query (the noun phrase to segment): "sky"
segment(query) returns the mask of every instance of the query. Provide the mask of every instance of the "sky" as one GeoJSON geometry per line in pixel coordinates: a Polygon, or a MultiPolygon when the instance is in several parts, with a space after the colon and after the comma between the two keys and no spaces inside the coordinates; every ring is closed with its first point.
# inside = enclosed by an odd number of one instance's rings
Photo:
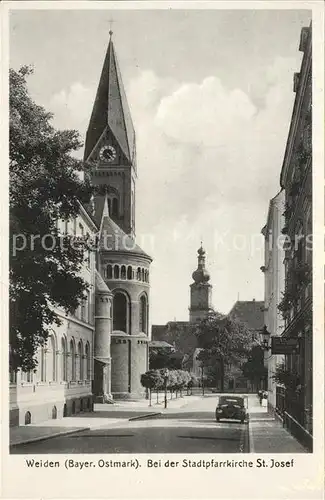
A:
{"type": "Polygon", "coordinates": [[[197,268],[197,250],[202,239],[213,288],[213,304],[216,310],[226,314],[237,300],[264,300],[262,229],[265,224],[270,200],[280,190],[279,179],[294,100],[293,73],[299,72],[302,56],[298,49],[301,28],[310,24],[311,14],[306,10],[88,10],[11,11],[10,20],[10,66],[16,69],[25,64],[34,65],[34,73],[28,80],[29,91],[36,102],[54,113],[53,123],[58,129],[74,128],[85,136],[108,42],[109,20],[113,19],[113,38],[137,136],[138,177],[136,199],[136,223],[137,243],[152,256],[151,275],[151,323],[163,324],[171,320],[188,320],[189,294],[192,272],[197,268]]]}

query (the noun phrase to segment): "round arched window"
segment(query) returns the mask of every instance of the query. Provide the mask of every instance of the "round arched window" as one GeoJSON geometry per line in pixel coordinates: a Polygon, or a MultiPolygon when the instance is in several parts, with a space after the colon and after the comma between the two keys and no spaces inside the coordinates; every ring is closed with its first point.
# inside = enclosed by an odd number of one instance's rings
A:
{"type": "Polygon", "coordinates": [[[123,293],[119,292],[114,295],[113,302],[113,330],[118,330],[126,332],[127,328],[127,296],[123,293]]]}

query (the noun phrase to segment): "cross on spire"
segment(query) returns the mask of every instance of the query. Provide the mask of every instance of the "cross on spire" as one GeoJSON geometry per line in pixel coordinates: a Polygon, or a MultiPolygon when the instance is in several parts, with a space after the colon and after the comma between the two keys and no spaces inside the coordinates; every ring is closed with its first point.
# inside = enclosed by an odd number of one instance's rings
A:
{"type": "Polygon", "coordinates": [[[109,22],[110,28],[109,32],[110,38],[111,38],[113,34],[113,30],[112,30],[114,22],[116,22],[112,19],[110,19],[109,22]]]}

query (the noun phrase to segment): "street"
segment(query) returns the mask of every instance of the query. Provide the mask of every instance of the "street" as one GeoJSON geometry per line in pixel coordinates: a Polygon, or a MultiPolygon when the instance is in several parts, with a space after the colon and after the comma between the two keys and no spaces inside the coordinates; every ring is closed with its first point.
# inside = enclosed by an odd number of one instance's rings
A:
{"type": "Polygon", "coordinates": [[[225,421],[219,423],[215,422],[215,409],[218,397],[214,394],[210,394],[202,398],[184,398],[184,406],[180,408],[169,408],[165,411],[160,409],[148,408],[148,412],[163,411],[163,414],[146,419],[130,421],[126,420],[140,412],[130,410],[122,411],[115,407],[112,411],[96,412],[90,415],[85,415],[85,422],[94,418],[102,417],[104,421],[99,427],[77,433],[13,447],[10,453],[21,454],[97,453],[233,453],[248,452],[248,425],[239,422],[225,421]]]}

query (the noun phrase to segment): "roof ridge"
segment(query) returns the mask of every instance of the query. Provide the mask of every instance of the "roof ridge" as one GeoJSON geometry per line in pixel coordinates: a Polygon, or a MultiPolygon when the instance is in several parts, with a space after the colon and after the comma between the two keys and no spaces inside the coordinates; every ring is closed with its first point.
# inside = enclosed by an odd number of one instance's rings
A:
{"type": "Polygon", "coordinates": [[[137,244],[136,240],[133,236],[126,233],[124,231],[110,216],[106,216],[103,220],[103,224],[101,228],[100,237],[100,242],[101,242],[103,234],[105,228],[104,226],[105,222],[109,224],[115,236],[119,236],[128,240],[129,241],[124,241],[124,246],[120,247],[120,246],[116,247],[116,237],[115,241],[111,242],[113,245],[115,247],[109,250],[119,252],[135,253],[140,254],[151,260],[153,259],[137,244]],[[134,245],[127,244],[132,242],[134,245]]]}
{"type": "MultiPolygon", "coordinates": [[[[129,141],[128,133],[126,124],[125,113],[123,107],[123,101],[121,93],[121,84],[123,87],[123,83],[122,78],[117,59],[117,57],[113,43],[112,41],[112,50],[114,54],[114,55],[113,59],[117,76],[117,85],[120,98],[122,106],[122,115],[124,126],[124,127],[126,134],[126,138],[128,150],[128,155],[130,160],[132,161],[131,149],[129,141]]],[[[128,108],[127,110],[130,115],[130,111],[128,108]]],[[[128,107],[128,104],[127,100],[126,98],[126,103],[128,107]]]]}

